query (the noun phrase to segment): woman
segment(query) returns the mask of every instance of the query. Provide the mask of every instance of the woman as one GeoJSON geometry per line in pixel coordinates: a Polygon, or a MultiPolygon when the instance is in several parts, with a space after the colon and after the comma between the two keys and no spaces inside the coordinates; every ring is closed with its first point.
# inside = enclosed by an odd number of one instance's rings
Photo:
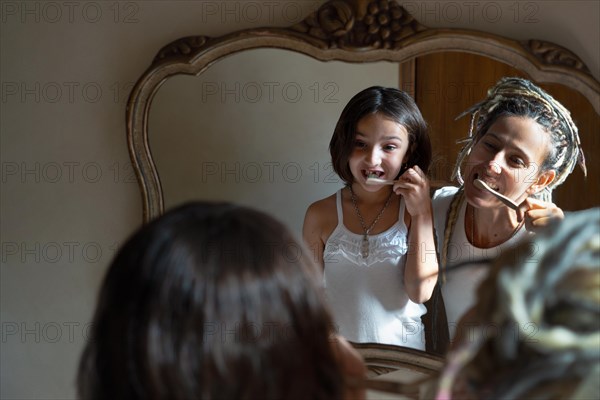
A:
{"type": "Polygon", "coordinates": [[[534,231],[555,219],[564,218],[562,210],[551,202],[551,191],[564,181],[578,162],[585,174],[585,163],[576,127],[568,111],[561,104],[540,88],[523,78],[503,78],[489,90],[487,98],[460,115],[472,114],[469,137],[458,158],[453,177],[462,185],[458,188],[446,187],[439,190],[433,196],[434,217],[442,270],[441,283],[443,299],[451,337],[466,333],[454,331],[460,319],[474,303],[475,289],[487,272],[486,268],[472,266],[451,272],[452,266],[460,263],[496,257],[504,248],[514,245],[527,235],[527,231],[534,231]],[[520,205],[517,210],[510,209],[488,191],[481,189],[474,183],[479,180],[520,205]],[[462,174],[461,165],[466,160],[462,174]]]}
{"type": "Polygon", "coordinates": [[[79,396],[84,399],[148,399],[251,398],[302,399],[365,398],[361,386],[365,371],[361,358],[345,340],[332,336],[333,323],[318,287],[318,269],[303,253],[303,248],[283,225],[263,213],[229,204],[191,203],[168,212],[134,234],[116,256],[104,281],[94,319],[92,337],[83,354],[78,375],[79,396]]]}

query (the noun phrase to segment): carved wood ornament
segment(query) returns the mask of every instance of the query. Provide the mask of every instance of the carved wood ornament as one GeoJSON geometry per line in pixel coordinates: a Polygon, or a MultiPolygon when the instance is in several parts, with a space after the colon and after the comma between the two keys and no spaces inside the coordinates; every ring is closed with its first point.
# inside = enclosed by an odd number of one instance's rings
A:
{"type": "Polygon", "coordinates": [[[416,21],[404,8],[394,1],[334,0],[325,3],[301,22],[288,28],[263,28],[244,30],[218,37],[194,36],[178,39],[160,49],[151,65],[138,80],[131,93],[127,108],[127,135],[129,151],[141,187],[143,206],[143,219],[145,223],[164,212],[163,193],[148,141],[148,115],[153,96],[168,77],[178,74],[198,75],[217,60],[240,51],[257,48],[279,48],[295,51],[322,61],[335,60],[351,62],[395,61],[401,63],[427,54],[450,51],[465,52],[484,56],[510,65],[523,71],[538,82],[559,83],[581,92],[600,114],[600,84],[576,55],[558,45],[538,40],[520,42],[487,33],[457,29],[430,29],[416,21]]]}
{"type": "Polygon", "coordinates": [[[425,353],[421,351],[409,348],[402,348],[402,352],[399,352],[397,346],[374,343],[353,343],[353,346],[359,353],[365,361],[368,369],[368,376],[372,377],[395,371],[399,369],[406,369],[418,372],[427,376],[432,376],[441,369],[444,363],[443,357],[425,353]]]}

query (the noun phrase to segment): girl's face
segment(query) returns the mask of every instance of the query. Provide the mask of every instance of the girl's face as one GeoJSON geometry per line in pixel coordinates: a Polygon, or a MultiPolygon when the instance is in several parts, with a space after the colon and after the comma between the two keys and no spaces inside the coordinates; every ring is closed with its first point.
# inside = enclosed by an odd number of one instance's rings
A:
{"type": "Polygon", "coordinates": [[[475,187],[473,183],[475,179],[480,179],[487,183],[492,188],[519,203],[531,194],[538,192],[554,179],[555,172],[551,170],[541,173],[540,168],[548,153],[550,138],[548,132],[540,125],[531,118],[523,117],[506,116],[499,118],[492,124],[484,135],[474,146],[467,160],[464,176],[465,194],[469,202],[476,207],[488,207],[492,208],[505,207],[492,195],[486,191],[475,187]]]}
{"type": "Polygon", "coordinates": [[[355,182],[361,184],[367,191],[376,191],[380,189],[381,185],[366,185],[366,180],[369,174],[374,174],[381,179],[394,180],[400,172],[403,162],[408,159],[409,137],[406,128],[380,113],[374,113],[362,117],[357,124],[354,148],[349,158],[349,165],[355,182]]]}

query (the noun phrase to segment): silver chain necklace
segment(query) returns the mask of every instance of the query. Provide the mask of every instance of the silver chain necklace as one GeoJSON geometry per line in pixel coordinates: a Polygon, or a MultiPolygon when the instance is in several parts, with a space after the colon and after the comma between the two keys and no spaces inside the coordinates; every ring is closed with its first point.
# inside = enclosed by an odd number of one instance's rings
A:
{"type": "Polygon", "coordinates": [[[351,199],[355,210],[359,219],[359,221],[364,232],[360,253],[363,258],[367,258],[369,255],[369,245],[368,234],[373,228],[379,220],[388,206],[392,198],[393,190],[390,194],[385,204],[372,223],[367,229],[367,227],[357,205],[357,201],[356,196],[351,186],[349,186],[351,193],[351,199]]]}

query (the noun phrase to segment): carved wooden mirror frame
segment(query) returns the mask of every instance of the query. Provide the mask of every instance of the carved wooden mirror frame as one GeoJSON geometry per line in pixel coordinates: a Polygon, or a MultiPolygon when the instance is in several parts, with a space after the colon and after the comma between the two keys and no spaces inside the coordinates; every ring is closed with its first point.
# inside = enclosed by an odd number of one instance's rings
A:
{"type": "Polygon", "coordinates": [[[164,213],[163,191],[149,144],[148,129],[149,111],[153,98],[166,79],[176,74],[199,75],[215,62],[234,53],[256,48],[276,48],[294,51],[321,61],[335,60],[355,63],[390,61],[401,63],[429,54],[443,51],[472,53],[505,63],[525,72],[537,82],[562,84],[579,92],[589,100],[596,112],[600,114],[600,84],[576,55],[560,46],[539,40],[517,41],[487,33],[458,29],[430,29],[417,21],[395,1],[335,0],[325,3],[303,21],[288,28],[261,28],[238,31],[220,37],[192,36],[175,40],[160,50],[150,66],[137,81],[129,98],[126,115],[128,148],[141,190],[143,206],[143,221],[146,222],[164,213]]]}

